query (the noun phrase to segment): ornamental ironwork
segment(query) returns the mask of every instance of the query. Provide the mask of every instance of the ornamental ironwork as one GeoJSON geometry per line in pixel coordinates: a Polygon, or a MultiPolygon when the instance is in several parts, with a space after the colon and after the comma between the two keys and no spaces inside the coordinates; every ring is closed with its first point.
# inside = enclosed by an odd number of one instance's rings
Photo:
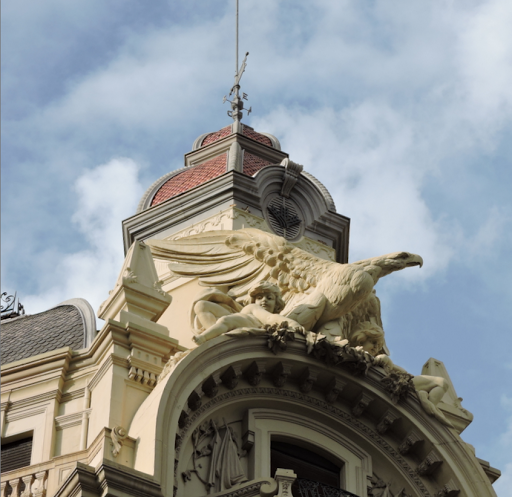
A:
{"type": "Polygon", "coordinates": [[[23,305],[20,303],[16,293],[13,295],[8,295],[6,291],[1,294],[1,305],[0,309],[1,313],[1,320],[5,319],[22,316],[25,312],[23,305]]]}

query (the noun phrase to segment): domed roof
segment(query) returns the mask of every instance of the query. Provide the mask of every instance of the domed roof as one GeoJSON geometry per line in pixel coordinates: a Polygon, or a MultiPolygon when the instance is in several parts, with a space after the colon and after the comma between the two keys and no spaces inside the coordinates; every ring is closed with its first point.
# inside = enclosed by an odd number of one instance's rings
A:
{"type": "Polygon", "coordinates": [[[191,152],[185,156],[186,167],[168,173],[156,181],[146,192],[141,200],[137,212],[157,205],[219,176],[225,173],[229,170],[234,169],[248,176],[253,176],[260,170],[269,165],[278,163],[282,160],[272,160],[273,153],[268,149],[281,150],[280,144],[275,136],[265,133],[261,133],[246,125],[239,123],[238,129],[231,125],[224,127],[218,131],[201,135],[194,142],[191,152]],[[238,147],[239,153],[232,146],[236,143],[238,147]],[[230,153],[238,156],[230,159],[230,153]]]}

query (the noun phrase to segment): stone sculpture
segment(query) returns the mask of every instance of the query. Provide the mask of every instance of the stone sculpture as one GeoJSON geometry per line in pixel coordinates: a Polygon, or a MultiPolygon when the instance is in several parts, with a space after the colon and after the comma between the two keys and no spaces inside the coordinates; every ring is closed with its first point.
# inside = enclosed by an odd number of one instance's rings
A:
{"type": "Polygon", "coordinates": [[[216,302],[211,300],[197,300],[194,306],[194,310],[199,321],[210,327],[194,337],[194,341],[199,344],[233,330],[244,327],[262,329],[266,326],[282,325],[285,321],[288,328],[292,328],[298,331],[304,331],[298,322],[282,317],[279,313],[285,306],[279,288],[275,285],[266,281],[260,281],[248,291],[248,304],[237,312],[232,314],[231,309],[236,309],[236,303],[227,295],[220,292],[213,292],[206,296],[215,298],[216,302]]]}
{"type": "Polygon", "coordinates": [[[404,369],[399,366],[395,365],[388,355],[378,353],[384,340],[384,331],[380,327],[370,323],[362,323],[359,328],[355,331],[351,338],[350,345],[357,348],[360,347],[365,351],[375,357],[373,365],[382,367],[389,375],[395,375],[395,382],[400,383],[405,377],[406,383],[410,380],[423,408],[429,415],[434,417],[444,424],[450,426],[451,424],[437,406],[448,389],[449,385],[445,378],[426,375],[421,375],[415,376],[411,375],[404,369]]]}
{"type": "MultiPolygon", "coordinates": [[[[373,288],[380,278],[399,270],[413,266],[421,266],[423,262],[420,256],[402,251],[346,264],[341,264],[321,259],[293,246],[283,238],[252,228],[235,231],[221,231],[207,232],[176,240],[147,240],[155,258],[169,261],[171,270],[178,276],[198,277],[200,284],[209,287],[229,287],[228,300],[212,302],[235,309],[233,302],[247,297],[249,291],[257,281],[266,280],[277,285],[281,291],[286,306],[280,314],[288,320],[296,322],[308,331],[322,334],[330,339],[349,338],[353,329],[362,322],[369,321],[381,324],[380,305],[373,288]]],[[[198,307],[196,314],[201,322],[201,315],[206,322],[201,324],[205,328],[212,324],[198,307]]]]}

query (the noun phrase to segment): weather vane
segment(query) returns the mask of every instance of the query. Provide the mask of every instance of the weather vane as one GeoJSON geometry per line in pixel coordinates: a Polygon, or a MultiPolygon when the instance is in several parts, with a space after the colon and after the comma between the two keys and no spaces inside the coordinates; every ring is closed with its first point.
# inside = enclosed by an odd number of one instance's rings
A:
{"type": "MultiPolygon", "coordinates": [[[[233,100],[229,100],[225,95],[222,102],[230,101],[232,110],[226,113],[236,122],[240,122],[243,116],[242,111],[244,108],[243,100],[248,100],[248,95],[242,92],[242,96],[240,98],[240,81],[246,66],[247,56],[250,54],[247,52],[240,67],[238,65],[238,51],[239,9],[239,0],[236,0],[236,39],[235,48],[236,52],[235,61],[235,82],[230,91],[229,96],[234,95],[233,100]]],[[[247,111],[247,115],[251,114],[252,108],[248,108],[247,111]]]]}

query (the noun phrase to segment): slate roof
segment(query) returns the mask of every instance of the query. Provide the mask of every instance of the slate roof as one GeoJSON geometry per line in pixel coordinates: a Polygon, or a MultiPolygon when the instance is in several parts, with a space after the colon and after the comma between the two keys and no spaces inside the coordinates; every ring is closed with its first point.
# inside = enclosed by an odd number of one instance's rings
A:
{"type": "Polygon", "coordinates": [[[74,305],[62,305],[41,313],[2,321],[0,326],[1,364],[5,364],[68,346],[75,350],[84,348],[86,332],[84,321],[80,312],[74,305]]]}

